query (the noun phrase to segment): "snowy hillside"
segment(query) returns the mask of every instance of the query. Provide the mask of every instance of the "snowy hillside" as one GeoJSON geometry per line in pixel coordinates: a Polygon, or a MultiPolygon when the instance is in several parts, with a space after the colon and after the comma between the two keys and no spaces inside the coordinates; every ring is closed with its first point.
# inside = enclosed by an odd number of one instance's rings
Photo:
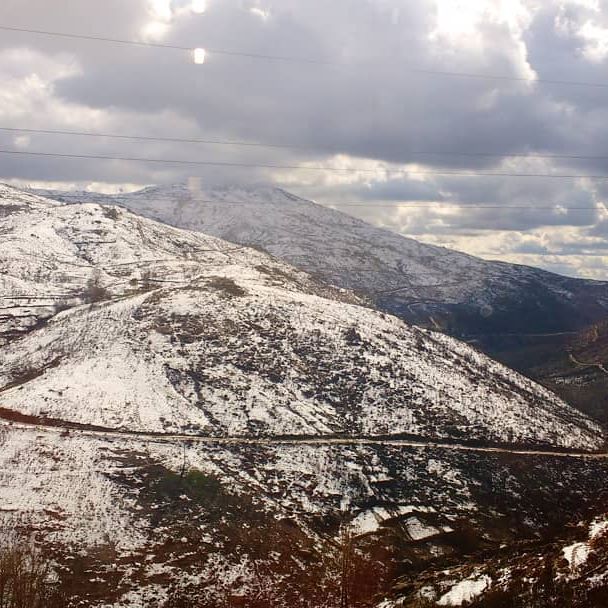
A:
{"type": "Polygon", "coordinates": [[[409,326],[397,318],[371,309],[349,292],[327,286],[265,253],[145,219],[124,210],[92,203],[65,205],[0,187],[0,274],[2,303],[0,357],[0,546],[33,542],[52,557],[62,592],[77,595],[80,608],[243,608],[335,608],[345,584],[354,606],[374,606],[407,571],[417,585],[431,572],[447,573],[472,560],[481,570],[486,557],[537,540],[572,520],[572,513],[595,514],[608,472],[608,457],[587,452],[603,447],[600,428],[544,389],[450,337],[409,326]],[[345,577],[340,565],[346,552],[351,562],[345,577]]]}
{"type": "MultiPolygon", "coordinates": [[[[379,307],[410,321],[430,325],[438,324],[454,335],[474,335],[507,332],[535,333],[579,329],[606,316],[608,309],[608,283],[571,279],[533,268],[483,260],[455,251],[423,244],[389,231],[378,228],[350,216],[300,198],[280,189],[259,187],[252,188],[192,189],[185,185],[150,187],[135,193],[111,197],[88,193],[66,193],[65,200],[71,202],[81,200],[114,201],[148,217],[152,217],[176,226],[198,231],[234,242],[259,247],[297,267],[312,273],[329,283],[364,293],[373,299],[379,307]]],[[[48,193],[62,199],[61,193],[48,193]]]]}
{"type": "MultiPolygon", "coordinates": [[[[241,249],[216,239],[171,228],[121,210],[91,204],[59,206],[36,201],[36,208],[15,210],[2,220],[1,268],[6,277],[3,292],[12,298],[62,296],[64,310],[47,319],[30,312],[37,323],[21,329],[23,335],[4,346],[0,368],[3,407],[29,416],[132,431],[210,434],[219,436],[296,435],[405,435],[428,439],[444,439],[596,449],[604,442],[599,428],[549,392],[453,339],[408,326],[399,320],[346,301],[353,296],[317,285],[310,278],[259,252],[241,249]]],[[[16,313],[8,308],[5,322],[13,328],[27,307],[15,298],[16,313]]]]}

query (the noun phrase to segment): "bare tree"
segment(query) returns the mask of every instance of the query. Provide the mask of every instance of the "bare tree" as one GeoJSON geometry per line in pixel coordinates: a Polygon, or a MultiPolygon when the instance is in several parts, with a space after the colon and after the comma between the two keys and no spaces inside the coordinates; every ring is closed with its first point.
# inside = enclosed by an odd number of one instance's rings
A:
{"type": "Polygon", "coordinates": [[[154,276],[150,268],[144,270],[141,274],[140,281],[141,288],[145,291],[150,291],[156,287],[154,276]]]}
{"type": "Polygon", "coordinates": [[[340,533],[341,564],[340,583],[340,608],[349,608],[350,604],[350,594],[349,594],[351,578],[352,546],[352,535],[350,527],[350,519],[347,512],[343,510],[343,515],[340,533]]]}
{"type": "Polygon", "coordinates": [[[61,595],[53,581],[53,573],[50,561],[46,558],[32,546],[0,548],[0,608],[67,608],[68,604],[67,599],[61,595]]]}
{"type": "Polygon", "coordinates": [[[87,282],[83,295],[84,302],[91,304],[105,300],[106,300],[110,297],[110,293],[102,284],[101,272],[97,267],[92,272],[91,276],[87,282]]]}

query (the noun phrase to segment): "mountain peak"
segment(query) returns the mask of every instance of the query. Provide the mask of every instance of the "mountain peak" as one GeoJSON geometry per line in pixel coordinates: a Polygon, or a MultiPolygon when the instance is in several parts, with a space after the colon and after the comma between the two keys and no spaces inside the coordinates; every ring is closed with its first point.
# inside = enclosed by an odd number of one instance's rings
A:
{"type": "Polygon", "coordinates": [[[271,204],[284,203],[290,201],[300,201],[312,204],[311,202],[296,196],[278,187],[264,183],[244,185],[232,184],[219,185],[215,184],[206,185],[196,178],[192,180],[170,184],[148,186],[140,190],[124,195],[117,195],[118,197],[123,196],[127,199],[169,200],[190,201],[197,203],[207,203],[214,202],[227,204],[234,203],[271,204]]]}
{"type": "Polygon", "coordinates": [[[474,340],[480,348],[518,369],[529,370],[539,363],[531,358],[525,347],[528,334],[546,335],[551,349],[550,336],[579,330],[608,316],[608,283],[569,278],[530,267],[480,259],[464,253],[426,244],[370,224],[351,216],[293,195],[281,188],[231,185],[206,189],[195,180],[190,183],[148,188],[136,193],[117,196],[91,195],[86,199],[122,205],[140,214],[175,226],[193,230],[266,251],[330,284],[362,294],[379,308],[410,322],[442,330],[457,337],[474,340]],[[496,345],[496,335],[521,335],[524,345],[519,349],[507,348],[504,353],[496,345]]]}

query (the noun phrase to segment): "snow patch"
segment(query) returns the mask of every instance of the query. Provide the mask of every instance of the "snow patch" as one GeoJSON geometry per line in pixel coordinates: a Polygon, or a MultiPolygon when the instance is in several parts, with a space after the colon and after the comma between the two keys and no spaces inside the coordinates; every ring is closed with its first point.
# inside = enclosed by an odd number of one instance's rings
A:
{"type": "Polygon", "coordinates": [[[450,591],[441,596],[437,604],[441,606],[459,606],[472,600],[483,593],[491,584],[492,580],[489,576],[485,575],[478,578],[471,578],[461,581],[451,588],[450,591]]]}
{"type": "Polygon", "coordinates": [[[563,548],[563,554],[568,563],[571,570],[575,570],[585,564],[590,554],[590,549],[587,543],[578,542],[563,548]]]}

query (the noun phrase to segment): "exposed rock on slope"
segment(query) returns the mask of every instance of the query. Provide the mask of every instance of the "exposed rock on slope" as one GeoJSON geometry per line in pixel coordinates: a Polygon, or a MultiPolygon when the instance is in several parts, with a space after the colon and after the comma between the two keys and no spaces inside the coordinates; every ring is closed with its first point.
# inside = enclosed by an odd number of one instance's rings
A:
{"type": "Polygon", "coordinates": [[[403,608],[425,602],[424,606],[468,606],[478,608],[489,608],[505,606],[520,608],[531,606],[542,608],[599,608],[606,605],[608,597],[608,519],[605,514],[588,521],[581,521],[578,526],[561,531],[559,540],[544,544],[535,543],[528,545],[521,543],[517,550],[499,551],[484,562],[475,562],[435,572],[429,571],[413,585],[407,585],[403,579],[397,585],[409,587],[409,593],[397,599],[383,601],[377,608],[403,608]]]}

